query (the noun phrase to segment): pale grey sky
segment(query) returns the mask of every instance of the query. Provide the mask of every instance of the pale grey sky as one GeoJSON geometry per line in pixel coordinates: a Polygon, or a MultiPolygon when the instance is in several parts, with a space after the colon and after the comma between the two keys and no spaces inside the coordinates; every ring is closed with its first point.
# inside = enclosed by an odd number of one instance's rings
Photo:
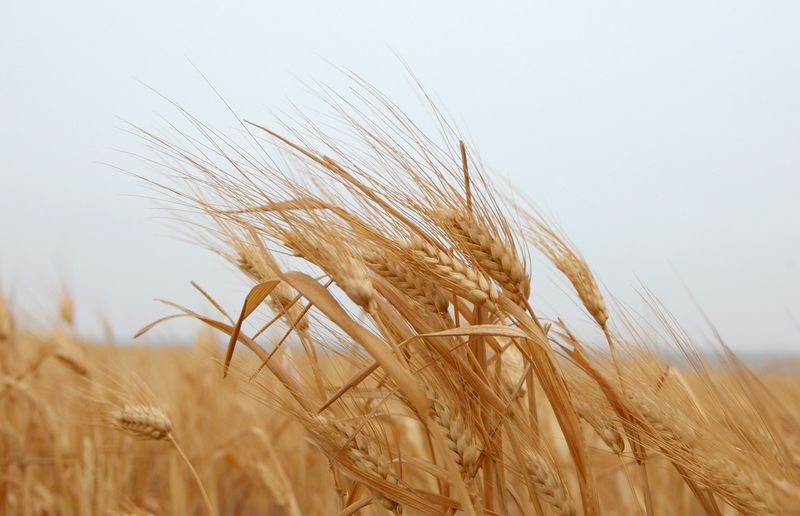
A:
{"type": "MultiPolygon", "coordinates": [[[[212,125],[230,129],[236,125],[190,63],[194,63],[243,117],[270,120],[270,109],[286,109],[290,100],[305,104],[300,80],[319,80],[344,89],[348,85],[328,62],[355,70],[404,105],[415,106],[416,97],[397,55],[402,58],[478,146],[485,161],[552,213],[590,262],[603,283],[621,299],[638,309],[640,282],[650,288],[694,332],[703,328],[681,279],[736,350],[798,350],[800,331],[792,319],[800,320],[800,93],[800,4],[796,2],[692,1],[648,2],[249,2],[48,2],[5,0],[0,10],[0,275],[3,289],[30,312],[51,307],[62,278],[72,285],[84,330],[94,331],[98,313],[105,313],[121,338],[169,310],[150,301],[157,296],[193,303],[189,280],[199,280],[235,311],[245,285],[214,256],[174,238],[140,184],[103,163],[143,172],[142,164],[116,150],[142,151],[133,137],[118,129],[124,120],[155,128],[174,113],[144,83],[171,97],[212,125]]],[[[556,276],[534,269],[534,298],[544,308],[562,303],[556,276]]],[[[189,335],[185,324],[156,331],[152,341],[189,335]]]]}

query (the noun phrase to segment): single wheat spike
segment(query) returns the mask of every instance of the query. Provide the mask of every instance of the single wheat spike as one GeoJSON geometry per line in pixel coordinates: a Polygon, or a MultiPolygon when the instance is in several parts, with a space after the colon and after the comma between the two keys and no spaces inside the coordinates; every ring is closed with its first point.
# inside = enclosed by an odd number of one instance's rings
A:
{"type": "Polygon", "coordinates": [[[492,282],[487,277],[471,268],[461,261],[444,252],[417,236],[412,236],[411,240],[404,243],[403,247],[409,251],[426,265],[431,268],[433,273],[444,279],[447,285],[457,294],[477,305],[482,305],[493,312],[497,310],[496,302],[498,298],[498,294],[492,282]]]}
{"type": "Polygon", "coordinates": [[[2,295],[0,295],[0,341],[10,339],[14,331],[14,320],[11,311],[2,295]]]}
{"type": "Polygon", "coordinates": [[[477,462],[480,455],[479,447],[473,434],[466,425],[464,420],[460,415],[453,413],[450,409],[432,390],[428,389],[427,393],[431,403],[434,421],[442,428],[449,448],[453,454],[456,463],[461,469],[465,477],[470,477],[474,475],[477,462]]]}
{"type": "Polygon", "coordinates": [[[65,293],[60,297],[58,306],[59,308],[59,316],[62,321],[71,327],[74,323],[74,303],[72,298],[67,294],[65,293]]]}
{"type": "Polygon", "coordinates": [[[366,263],[374,272],[382,277],[407,296],[435,313],[447,313],[449,305],[448,297],[434,284],[419,275],[402,263],[402,261],[386,254],[373,251],[366,251],[363,256],[366,263]]]}
{"type": "MultiPolygon", "coordinates": [[[[380,477],[385,480],[395,481],[395,476],[388,463],[382,455],[380,448],[376,442],[357,430],[349,424],[324,415],[316,416],[317,422],[322,424],[323,428],[329,430],[336,438],[337,445],[354,461],[358,468],[369,473],[380,477]]],[[[390,511],[397,513],[401,512],[401,507],[395,502],[387,498],[381,493],[374,489],[370,488],[377,502],[390,511]]]]}
{"type": "Polygon", "coordinates": [[[771,489],[758,479],[740,464],[718,456],[713,456],[702,462],[702,469],[706,470],[705,483],[712,489],[718,493],[736,508],[749,514],[777,515],[782,513],[773,496],[771,489]]]}
{"type": "Polygon", "coordinates": [[[246,252],[240,250],[236,262],[237,267],[247,276],[251,279],[258,282],[263,281],[262,276],[258,269],[256,267],[255,263],[248,257],[246,252]]]}
{"type": "Polygon", "coordinates": [[[75,357],[61,350],[56,350],[53,355],[53,357],[77,374],[83,376],[88,376],[88,368],[75,357]]]}
{"type": "Polygon", "coordinates": [[[519,258],[511,246],[503,242],[491,234],[485,226],[480,224],[471,215],[457,210],[449,209],[440,211],[437,215],[443,222],[445,227],[454,232],[457,237],[458,242],[462,244],[481,269],[492,278],[513,298],[519,301],[527,300],[530,294],[530,277],[523,262],[519,258]]]}
{"type": "Polygon", "coordinates": [[[555,263],[557,267],[571,282],[583,304],[590,314],[600,326],[604,328],[608,319],[608,314],[605,302],[593,274],[584,261],[568,248],[564,252],[556,258],[555,263]]]}
{"type": "Polygon", "coordinates": [[[598,324],[605,329],[608,318],[608,313],[604,299],[598,287],[594,276],[586,263],[558,234],[546,227],[537,223],[538,230],[534,233],[534,243],[556,266],[567,278],[575,289],[583,305],[598,324]]]}
{"type": "Polygon", "coordinates": [[[166,414],[161,410],[155,407],[147,405],[126,405],[122,409],[112,412],[112,417],[118,427],[132,435],[143,439],[158,440],[164,440],[168,439],[172,430],[172,425],[166,414]]]}
{"type": "Polygon", "coordinates": [[[313,263],[325,271],[346,295],[357,305],[369,312],[374,311],[376,300],[376,294],[367,270],[364,264],[348,253],[335,250],[329,245],[307,234],[296,231],[289,231],[284,234],[284,244],[298,255],[313,263]]]}
{"type": "Polygon", "coordinates": [[[649,424],[667,449],[673,449],[686,450],[694,446],[698,440],[697,432],[690,426],[677,414],[671,414],[652,401],[636,395],[628,396],[633,405],[649,424]]]}
{"type": "Polygon", "coordinates": [[[299,516],[302,514],[299,508],[297,501],[294,496],[285,484],[284,479],[274,471],[272,467],[264,463],[258,462],[257,467],[258,471],[263,482],[271,492],[275,504],[278,505],[283,512],[291,516],[299,516]]]}
{"type": "Polygon", "coordinates": [[[607,446],[614,452],[619,455],[624,451],[625,445],[625,441],[610,418],[597,408],[582,400],[574,399],[573,404],[578,415],[591,426],[607,446]]]}
{"type": "Polygon", "coordinates": [[[528,453],[527,461],[525,465],[527,472],[530,477],[537,496],[551,506],[558,515],[572,516],[576,514],[576,510],[573,503],[570,499],[554,467],[543,457],[536,452],[528,453]]]}
{"type": "Polygon", "coordinates": [[[199,488],[206,508],[211,516],[216,515],[216,511],[196,470],[172,434],[172,423],[164,411],[151,405],[130,405],[126,404],[122,409],[113,411],[111,415],[116,426],[135,437],[148,440],[169,440],[186,464],[199,488]]]}

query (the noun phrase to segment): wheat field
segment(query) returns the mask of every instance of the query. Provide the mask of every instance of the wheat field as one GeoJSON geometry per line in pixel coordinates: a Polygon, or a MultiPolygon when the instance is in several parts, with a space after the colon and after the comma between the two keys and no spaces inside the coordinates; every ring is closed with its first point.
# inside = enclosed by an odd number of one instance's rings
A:
{"type": "Polygon", "coordinates": [[[174,129],[163,134],[132,126],[148,148],[147,159],[159,172],[142,178],[152,183],[195,241],[226,260],[251,282],[239,306],[221,306],[209,285],[195,284],[201,308],[186,308],[190,300],[166,300],[163,319],[144,326],[136,338],[177,317],[195,319],[198,331],[194,347],[110,346],[84,339],[74,331],[73,299],[61,299],[58,320],[46,329],[21,325],[7,299],[0,306],[2,514],[395,514],[534,515],[800,514],[800,382],[793,368],[752,368],[720,343],[715,352],[702,352],[655,298],[649,318],[618,307],[565,234],[509,187],[491,179],[474,150],[432,105],[437,131],[427,133],[370,85],[355,79],[350,98],[324,92],[331,116],[318,126],[307,116],[275,129],[243,120],[243,140],[226,136],[179,109],[192,130],[174,129]],[[591,327],[579,331],[558,314],[540,310],[533,254],[547,260],[562,277],[591,327]]]}

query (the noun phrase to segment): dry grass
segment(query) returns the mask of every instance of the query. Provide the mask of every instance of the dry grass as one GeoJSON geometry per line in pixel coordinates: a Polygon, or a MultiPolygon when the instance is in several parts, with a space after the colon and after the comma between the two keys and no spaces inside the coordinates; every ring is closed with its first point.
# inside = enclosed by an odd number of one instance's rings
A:
{"type": "Polygon", "coordinates": [[[424,134],[380,94],[359,81],[358,104],[326,96],[342,127],[325,132],[311,125],[282,132],[249,125],[258,153],[196,123],[202,134],[142,135],[160,152],[175,183],[166,188],[183,207],[194,211],[198,238],[253,282],[239,310],[220,306],[209,292],[195,285],[206,307],[202,314],[173,303],[177,316],[190,316],[219,335],[200,333],[195,349],[109,347],[81,341],[74,333],[72,301],[61,300],[61,320],[49,336],[17,325],[6,303],[0,304],[0,352],[3,470],[1,486],[4,514],[415,514],[520,515],[573,514],[788,514],[800,512],[800,377],[751,370],[723,348],[717,358],[702,357],[665,311],[654,307],[654,321],[611,311],[590,267],[557,230],[495,189],[452,129],[441,121],[438,140],[424,134]],[[536,247],[570,285],[596,331],[579,335],[560,316],[539,311],[527,249],[536,247]],[[665,340],[679,359],[668,360],[656,351],[665,340]]]}

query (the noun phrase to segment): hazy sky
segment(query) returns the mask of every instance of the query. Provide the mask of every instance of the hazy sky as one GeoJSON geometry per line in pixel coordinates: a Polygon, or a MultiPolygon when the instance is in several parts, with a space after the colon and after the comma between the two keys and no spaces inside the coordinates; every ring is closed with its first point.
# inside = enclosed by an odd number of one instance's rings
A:
{"type": "MultiPolygon", "coordinates": [[[[234,312],[245,290],[243,281],[212,255],[174,238],[141,184],[106,164],[146,173],[141,164],[120,151],[143,151],[134,138],[120,129],[123,120],[154,128],[175,113],[143,83],[177,100],[197,116],[225,129],[236,125],[190,63],[195,64],[241,115],[258,120],[307,98],[300,81],[319,80],[342,89],[348,85],[330,63],[355,70],[404,105],[416,106],[416,96],[397,55],[407,61],[420,80],[478,145],[485,161],[552,213],[593,266],[604,286],[635,309],[643,306],[636,291],[646,284],[694,332],[703,329],[683,282],[736,350],[798,349],[800,310],[800,3],[727,1],[613,2],[154,2],[47,2],[3,0],[0,21],[0,282],[29,313],[50,313],[63,278],[78,301],[81,327],[93,332],[100,314],[108,316],[120,339],[169,310],[151,301],[161,296],[201,306],[187,283],[194,278],[219,295],[234,312]]],[[[542,307],[558,306],[562,283],[550,272],[534,269],[534,299],[542,307]]],[[[187,326],[175,325],[154,334],[150,341],[189,335],[187,326]]]]}

